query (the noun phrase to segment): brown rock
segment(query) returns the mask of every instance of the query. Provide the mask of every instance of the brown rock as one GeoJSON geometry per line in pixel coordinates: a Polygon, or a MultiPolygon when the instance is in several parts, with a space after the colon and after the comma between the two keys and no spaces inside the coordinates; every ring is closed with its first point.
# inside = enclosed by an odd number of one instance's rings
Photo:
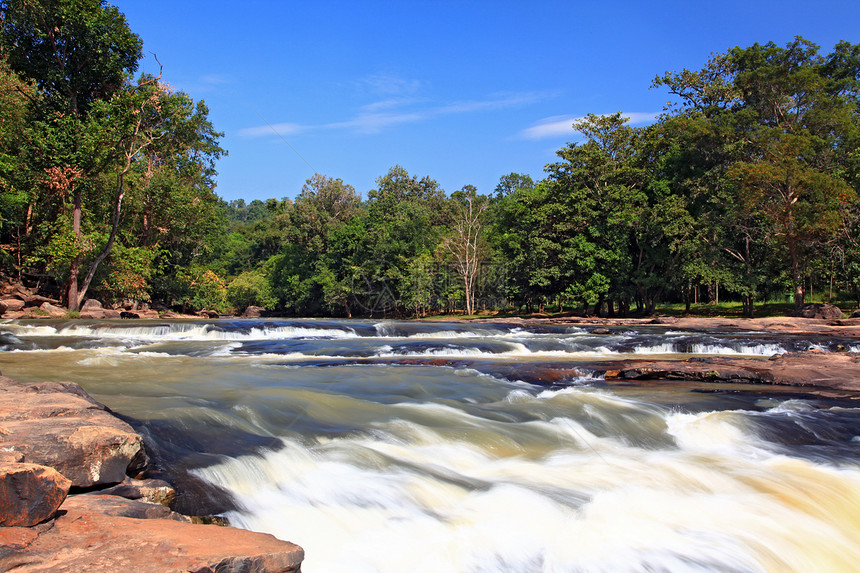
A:
{"type": "Polygon", "coordinates": [[[127,476],[122,483],[117,485],[100,491],[103,494],[112,495],[134,500],[141,499],[150,503],[158,504],[164,506],[169,506],[175,498],[176,493],[173,487],[165,481],[156,479],[137,480],[127,476]]]}
{"type": "Polygon", "coordinates": [[[191,523],[191,518],[174,512],[164,505],[153,503],[147,501],[127,498],[123,496],[108,494],[104,490],[97,493],[90,493],[70,496],[61,508],[66,511],[74,509],[83,513],[90,513],[120,517],[126,517],[138,519],[168,519],[191,523]]]}
{"type": "Polygon", "coordinates": [[[40,310],[48,313],[52,317],[60,318],[64,317],[68,314],[68,310],[62,307],[56,306],[48,302],[44,302],[39,306],[40,310]]]}
{"type": "Polygon", "coordinates": [[[828,319],[835,319],[842,318],[843,313],[841,309],[834,305],[823,303],[815,303],[805,305],[798,315],[805,318],[828,319]]]}
{"type": "Polygon", "coordinates": [[[28,527],[44,521],[52,517],[67,496],[71,481],[52,468],[34,464],[13,463],[0,466],[0,526],[21,526],[28,527]]]}
{"type": "Polygon", "coordinates": [[[103,311],[105,319],[117,319],[121,318],[122,311],[114,309],[104,309],[103,311]]]}
{"type": "Polygon", "coordinates": [[[159,515],[152,514],[138,502],[98,495],[85,495],[69,497],[51,527],[36,531],[20,528],[8,528],[0,533],[0,543],[9,548],[0,554],[0,570],[61,573],[87,571],[133,571],[140,573],[186,572],[277,573],[298,572],[305,553],[300,547],[269,535],[227,527],[194,524],[160,516],[167,509],[152,506],[159,515]]]}
{"type": "Polygon", "coordinates": [[[87,299],[84,303],[81,308],[81,312],[88,311],[99,311],[103,310],[103,306],[101,302],[95,299],[87,299]]]}
{"type": "Polygon", "coordinates": [[[39,295],[32,294],[28,295],[21,295],[24,301],[28,305],[40,305],[44,303],[48,303],[57,305],[60,302],[56,299],[46,297],[39,295]]]}
{"type": "Polygon", "coordinates": [[[105,310],[93,309],[88,310],[83,310],[79,313],[80,318],[89,319],[102,319],[106,318],[105,310]]]}
{"type": "Polygon", "coordinates": [[[145,460],[140,436],[127,424],[114,416],[94,400],[77,384],[65,382],[22,383],[0,376],[0,422],[7,432],[0,436],[0,448],[22,454],[25,462],[51,466],[71,480],[73,486],[81,487],[122,482],[132,461],[138,464],[145,460]]]}
{"type": "Polygon", "coordinates": [[[10,311],[13,312],[21,311],[26,305],[24,301],[18,298],[4,298],[2,301],[2,305],[6,308],[1,311],[4,312],[10,311]]]}
{"type": "Polygon", "coordinates": [[[265,308],[257,306],[247,306],[242,316],[250,318],[257,318],[262,317],[266,310],[265,308]]]}

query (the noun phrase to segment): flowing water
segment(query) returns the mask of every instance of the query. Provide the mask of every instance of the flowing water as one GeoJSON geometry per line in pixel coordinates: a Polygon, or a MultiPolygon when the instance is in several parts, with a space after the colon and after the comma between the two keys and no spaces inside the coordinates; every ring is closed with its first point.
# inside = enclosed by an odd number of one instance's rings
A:
{"type": "Polygon", "coordinates": [[[377,321],[235,320],[228,321],[0,322],[0,372],[21,380],[73,380],[129,421],[146,437],[151,456],[188,490],[179,503],[223,511],[232,524],[294,541],[306,549],[305,572],[785,572],[860,571],[860,409],[850,402],[803,398],[760,387],[678,384],[611,386],[589,371],[589,362],[653,355],[673,359],[705,354],[759,356],[802,349],[860,350],[857,341],[754,333],[706,333],[675,331],[660,327],[623,327],[600,334],[569,326],[377,321]]]}

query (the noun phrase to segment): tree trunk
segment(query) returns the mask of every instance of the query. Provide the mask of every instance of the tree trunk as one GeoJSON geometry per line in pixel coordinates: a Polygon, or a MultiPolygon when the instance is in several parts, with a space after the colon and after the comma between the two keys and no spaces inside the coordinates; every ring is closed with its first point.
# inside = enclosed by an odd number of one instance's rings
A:
{"type": "MultiPolygon", "coordinates": [[[[69,274],[68,296],[68,305],[69,311],[75,311],[79,310],[78,279],[81,260],[80,254],[76,254],[71,263],[69,274]]],[[[73,217],[73,232],[76,242],[76,248],[79,248],[81,243],[81,191],[77,187],[73,193],[74,200],[73,217]]]]}

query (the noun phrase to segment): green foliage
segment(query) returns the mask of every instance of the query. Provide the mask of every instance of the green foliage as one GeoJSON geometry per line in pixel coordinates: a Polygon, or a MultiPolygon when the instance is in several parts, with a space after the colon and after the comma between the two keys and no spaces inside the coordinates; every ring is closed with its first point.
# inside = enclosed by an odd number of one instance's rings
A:
{"type": "Polygon", "coordinates": [[[226,293],[226,299],[229,304],[239,310],[252,306],[259,306],[268,309],[274,309],[278,301],[272,293],[268,279],[261,271],[245,271],[228,283],[226,293]]]}
{"type": "Polygon", "coordinates": [[[193,266],[180,269],[173,287],[174,298],[172,302],[187,310],[198,310],[207,309],[225,313],[228,309],[227,296],[227,287],[223,279],[211,270],[198,266],[193,266]]]}
{"type": "Polygon", "coordinates": [[[112,251],[106,275],[101,281],[98,290],[102,299],[108,301],[116,301],[129,300],[150,302],[152,288],[151,281],[158,271],[157,263],[159,254],[157,250],[144,247],[128,247],[118,244],[112,251]]]}

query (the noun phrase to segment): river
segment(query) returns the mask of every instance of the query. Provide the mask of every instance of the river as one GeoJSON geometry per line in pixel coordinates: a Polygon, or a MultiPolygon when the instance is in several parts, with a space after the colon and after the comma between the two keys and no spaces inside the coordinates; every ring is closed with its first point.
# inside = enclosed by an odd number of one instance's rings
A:
{"type": "Polygon", "coordinates": [[[72,380],[129,421],[146,437],[151,456],[188,490],[184,510],[204,507],[223,512],[232,524],[293,541],[306,549],[305,572],[368,572],[847,572],[860,570],[860,412],[851,401],[831,401],[753,387],[696,384],[611,385],[588,372],[589,361],[651,356],[678,358],[710,354],[761,356],[798,349],[857,349],[858,341],[745,332],[686,332],[663,326],[621,327],[598,331],[569,325],[348,320],[223,320],[215,321],[8,321],[0,323],[0,372],[18,380],[72,380]],[[543,375],[552,369],[568,373],[550,379],[543,375]]]}

